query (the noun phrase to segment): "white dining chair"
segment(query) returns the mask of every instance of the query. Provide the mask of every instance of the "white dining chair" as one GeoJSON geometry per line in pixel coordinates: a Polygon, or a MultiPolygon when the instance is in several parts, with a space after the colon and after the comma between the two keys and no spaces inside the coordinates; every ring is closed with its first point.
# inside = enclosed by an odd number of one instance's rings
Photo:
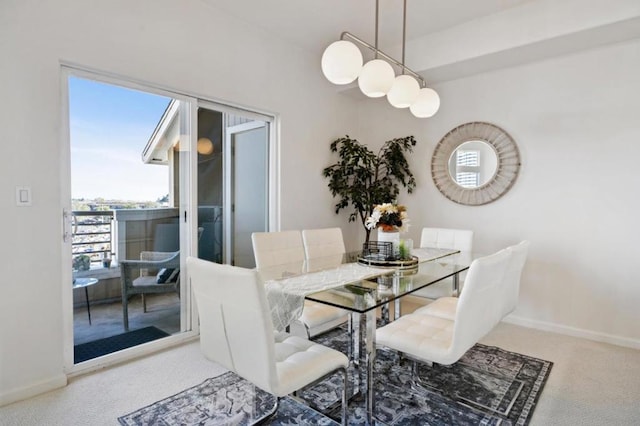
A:
{"type": "Polygon", "coordinates": [[[528,254],[530,243],[527,239],[517,244],[509,247],[508,249],[512,251],[512,256],[504,283],[503,291],[506,293],[506,297],[502,306],[502,315],[503,317],[514,311],[518,304],[519,298],[520,286],[522,274],[528,254]]]}
{"type": "MultiPolygon", "coordinates": [[[[501,312],[502,318],[514,311],[518,303],[521,277],[528,253],[530,242],[525,240],[517,244],[506,248],[511,251],[512,255],[505,278],[502,289],[498,291],[505,293],[501,298],[502,303],[499,307],[501,312]]],[[[414,313],[423,313],[442,318],[454,320],[459,300],[457,297],[442,297],[429,304],[414,311],[414,313]]]]}
{"type": "MultiPolygon", "coordinates": [[[[308,270],[312,271],[341,266],[343,258],[346,251],[341,228],[321,228],[319,229],[306,229],[302,231],[302,236],[308,270]]],[[[349,320],[349,313],[345,310],[310,301],[305,301],[301,322],[292,323],[291,332],[298,335],[306,334],[310,338],[342,325],[349,320]],[[299,328],[302,323],[304,328],[299,328]]]]}
{"type": "Polygon", "coordinates": [[[206,358],[223,366],[263,390],[276,396],[276,403],[272,411],[258,421],[262,421],[277,411],[279,399],[336,372],[341,372],[343,380],[342,405],[342,425],[346,424],[347,408],[347,369],[349,362],[345,355],[333,349],[287,333],[274,333],[263,283],[257,271],[226,265],[222,265],[189,256],[187,260],[187,270],[200,319],[200,334],[201,350],[206,358]]]}
{"type": "MultiPolygon", "coordinates": [[[[426,247],[457,250],[465,252],[471,252],[473,248],[473,231],[461,229],[436,228],[424,227],[421,233],[420,247],[426,247]]],[[[452,294],[451,289],[453,287],[450,279],[419,290],[414,293],[417,296],[433,300],[445,296],[449,296],[452,294]]],[[[464,272],[459,274],[459,290],[463,286],[466,275],[464,272]]]]}
{"type": "Polygon", "coordinates": [[[503,307],[511,295],[503,290],[513,252],[507,248],[492,255],[474,260],[470,266],[465,290],[460,295],[453,319],[444,318],[424,312],[415,312],[401,317],[376,331],[376,342],[378,346],[390,348],[404,354],[410,358],[430,364],[434,362],[440,364],[449,365],[457,361],[476,343],[496,326],[503,317],[503,307]]]}
{"type": "Polygon", "coordinates": [[[252,233],[252,244],[257,269],[297,262],[303,263],[305,259],[305,254],[301,234],[299,230],[288,230],[290,231],[268,232],[256,232],[252,233]]]}
{"type": "Polygon", "coordinates": [[[427,247],[453,249],[463,251],[472,251],[473,245],[473,230],[438,228],[432,228],[426,227],[422,229],[420,247],[427,247]]]}
{"type": "Polygon", "coordinates": [[[529,243],[525,241],[521,244],[504,249],[492,255],[474,260],[470,266],[466,286],[459,298],[444,298],[448,303],[437,306],[440,299],[433,303],[430,310],[428,306],[403,317],[376,331],[376,343],[378,347],[386,347],[398,351],[411,361],[411,386],[419,389],[422,385],[418,370],[418,361],[430,366],[434,363],[450,365],[459,360],[467,351],[492,330],[513,307],[514,287],[519,287],[520,275],[525,261],[529,243]]]}
{"type": "Polygon", "coordinates": [[[302,231],[303,247],[304,245],[305,256],[307,260],[312,259],[328,257],[336,255],[343,255],[346,251],[341,228],[306,229],[302,231]]]}
{"type": "MultiPolygon", "coordinates": [[[[253,249],[257,268],[267,268],[285,265],[285,270],[290,271],[296,262],[306,267],[304,246],[301,231],[294,230],[292,231],[266,232],[252,233],[253,249]]],[[[314,337],[338,326],[347,320],[347,314],[344,310],[323,304],[305,300],[303,310],[299,319],[292,322],[289,327],[290,332],[295,335],[309,338],[314,337]]],[[[307,272],[301,270],[298,272],[307,272]]]]}

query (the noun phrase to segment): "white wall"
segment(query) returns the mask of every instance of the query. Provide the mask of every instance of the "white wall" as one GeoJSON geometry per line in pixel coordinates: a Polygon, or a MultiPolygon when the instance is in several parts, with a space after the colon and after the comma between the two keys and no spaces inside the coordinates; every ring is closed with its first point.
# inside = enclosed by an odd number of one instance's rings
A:
{"type": "Polygon", "coordinates": [[[0,305],[0,404],[64,384],[62,349],[63,332],[61,238],[61,159],[65,145],[61,138],[60,60],[67,61],[195,94],[277,113],[281,124],[281,155],[282,229],[342,225],[349,249],[356,248],[362,233],[358,224],[347,225],[345,214],[336,217],[321,169],[335,160],[329,154],[328,143],[346,133],[376,147],[389,138],[413,133],[420,142],[410,160],[419,183],[414,195],[401,198],[408,206],[413,225],[412,236],[416,242],[422,225],[474,228],[477,250],[488,252],[525,238],[533,241],[516,318],[539,325],[640,346],[640,291],[634,271],[638,230],[640,178],[633,168],[639,153],[640,71],[640,43],[636,42],[441,84],[442,109],[433,119],[415,120],[408,111],[395,111],[383,99],[355,102],[347,96],[334,95],[336,88],[322,78],[317,58],[204,5],[201,1],[142,0],[110,2],[5,0],[0,3],[0,72],[2,100],[0,111],[5,156],[0,183],[3,217],[3,242],[0,246],[4,267],[0,305]],[[440,196],[430,179],[429,162],[435,144],[447,131],[463,122],[480,120],[493,122],[514,135],[523,156],[522,173],[511,192],[497,202],[483,207],[461,207],[440,196]],[[15,186],[32,186],[33,206],[19,208],[15,206],[15,186]]]}
{"type": "Polygon", "coordinates": [[[640,204],[640,174],[637,169],[640,155],[640,39],[629,42],[560,58],[448,82],[437,86],[442,102],[441,110],[432,119],[414,119],[408,110],[394,110],[384,101],[363,101],[360,111],[364,137],[378,144],[389,138],[413,134],[419,142],[410,163],[417,180],[417,188],[413,195],[402,195],[399,201],[407,204],[412,226],[410,235],[416,242],[423,225],[474,229],[474,246],[479,251],[488,253],[523,239],[531,240],[531,251],[524,273],[519,306],[510,319],[523,324],[640,348],[640,290],[637,275],[640,204]],[[487,121],[502,127],[514,137],[520,149],[523,163],[520,176],[509,193],[492,204],[475,207],[457,205],[439,194],[430,176],[430,159],[437,142],[452,128],[469,121],[487,121]]]}
{"type": "Polygon", "coordinates": [[[330,163],[329,142],[353,129],[356,118],[353,99],[336,94],[335,88],[321,76],[318,58],[219,12],[196,0],[183,1],[157,0],[92,2],[67,0],[52,2],[6,0],[0,3],[0,74],[2,97],[0,117],[5,153],[0,182],[3,217],[1,256],[4,264],[0,305],[0,404],[64,384],[62,288],[61,235],[61,177],[67,172],[60,165],[65,144],[61,139],[61,86],[60,61],[67,61],[217,100],[228,100],[238,104],[278,114],[281,121],[281,159],[282,229],[342,225],[347,234],[357,232],[355,226],[347,224],[346,215],[336,216],[321,170],[330,163]],[[31,186],[33,193],[33,206],[15,207],[15,186],[31,186]]]}

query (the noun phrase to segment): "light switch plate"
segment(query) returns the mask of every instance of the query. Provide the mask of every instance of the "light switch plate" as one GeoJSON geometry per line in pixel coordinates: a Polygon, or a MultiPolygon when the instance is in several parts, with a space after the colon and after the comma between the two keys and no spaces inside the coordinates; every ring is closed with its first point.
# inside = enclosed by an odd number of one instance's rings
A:
{"type": "Polygon", "coordinates": [[[16,206],[31,206],[32,204],[31,187],[16,187],[16,206]]]}

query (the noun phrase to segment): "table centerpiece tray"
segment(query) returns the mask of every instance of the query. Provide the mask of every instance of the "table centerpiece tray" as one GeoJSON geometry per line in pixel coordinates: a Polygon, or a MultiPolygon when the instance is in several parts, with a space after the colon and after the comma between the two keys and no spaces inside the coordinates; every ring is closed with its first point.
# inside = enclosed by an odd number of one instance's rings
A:
{"type": "Polygon", "coordinates": [[[408,259],[382,259],[378,256],[374,255],[362,255],[358,257],[357,262],[364,265],[369,266],[381,268],[387,268],[399,270],[407,270],[416,269],[418,265],[419,261],[418,257],[412,256],[408,259]]]}

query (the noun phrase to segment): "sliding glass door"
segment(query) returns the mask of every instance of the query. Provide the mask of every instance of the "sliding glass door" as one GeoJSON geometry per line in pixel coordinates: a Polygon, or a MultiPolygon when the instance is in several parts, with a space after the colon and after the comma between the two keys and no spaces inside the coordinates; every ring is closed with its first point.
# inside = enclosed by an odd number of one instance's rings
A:
{"type": "Polygon", "coordinates": [[[68,70],[69,187],[64,216],[66,247],[70,248],[70,260],[72,297],[69,306],[73,320],[73,364],[85,362],[142,344],[191,330],[190,300],[182,267],[189,252],[190,223],[185,213],[190,202],[190,112],[193,102],[151,89],[147,90],[79,71],[68,70]]]}
{"type": "Polygon", "coordinates": [[[271,137],[272,118],[208,102],[201,102],[198,111],[198,227],[202,231],[198,247],[199,258],[246,267],[255,267],[250,234],[269,230],[270,220],[270,188],[272,165],[275,159],[271,137]]]}
{"type": "Polygon", "coordinates": [[[186,256],[193,255],[214,262],[254,267],[250,233],[277,228],[276,149],[273,117],[70,68],[64,68],[63,86],[67,88],[67,122],[69,150],[63,161],[68,174],[63,180],[64,268],[63,281],[70,283],[65,290],[65,319],[66,325],[65,363],[70,371],[79,371],[106,363],[124,349],[135,351],[137,346],[162,347],[163,338],[179,338],[198,331],[197,316],[191,305],[191,293],[185,271],[186,256]]]}

